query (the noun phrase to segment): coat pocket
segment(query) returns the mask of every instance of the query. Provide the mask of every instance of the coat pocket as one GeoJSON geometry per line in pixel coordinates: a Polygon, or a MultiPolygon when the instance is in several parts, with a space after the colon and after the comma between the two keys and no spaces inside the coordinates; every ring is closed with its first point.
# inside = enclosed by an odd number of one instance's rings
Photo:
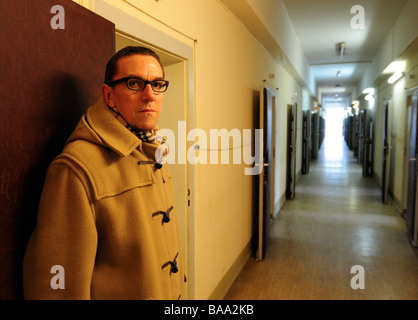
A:
{"type": "Polygon", "coordinates": [[[123,166],[112,170],[104,170],[102,174],[94,176],[94,183],[96,191],[96,199],[99,200],[107,197],[111,197],[133,189],[153,185],[155,182],[155,178],[151,168],[148,166],[135,166],[129,169],[125,168],[123,166]]]}
{"type": "Polygon", "coordinates": [[[100,200],[109,197],[115,196],[127,191],[137,188],[148,186],[155,184],[155,177],[153,172],[151,166],[140,166],[137,161],[131,157],[120,158],[115,161],[109,161],[105,164],[96,162],[87,164],[87,165],[75,158],[68,155],[60,157],[63,158],[71,159],[71,162],[75,163],[79,170],[83,172],[91,186],[94,197],[96,200],[100,200]]]}

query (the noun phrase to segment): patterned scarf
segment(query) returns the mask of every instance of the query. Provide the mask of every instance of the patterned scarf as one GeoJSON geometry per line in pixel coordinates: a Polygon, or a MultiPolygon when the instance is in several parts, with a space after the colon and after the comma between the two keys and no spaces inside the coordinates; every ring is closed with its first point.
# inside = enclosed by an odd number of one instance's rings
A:
{"type": "Polygon", "coordinates": [[[161,135],[157,129],[146,131],[138,131],[129,124],[127,122],[119,112],[115,106],[114,108],[108,107],[113,113],[118,120],[129,130],[142,141],[148,143],[155,143],[159,145],[155,153],[155,158],[157,163],[162,164],[164,160],[164,158],[168,155],[169,149],[167,142],[166,143],[166,138],[161,135]]]}

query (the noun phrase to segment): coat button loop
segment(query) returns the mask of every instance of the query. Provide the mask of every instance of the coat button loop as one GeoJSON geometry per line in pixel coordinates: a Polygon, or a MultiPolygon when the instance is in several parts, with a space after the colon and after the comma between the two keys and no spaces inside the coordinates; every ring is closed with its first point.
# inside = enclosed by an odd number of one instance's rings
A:
{"type": "Polygon", "coordinates": [[[179,253],[177,253],[173,261],[172,268],[171,266],[171,271],[172,273],[176,273],[178,272],[178,268],[176,259],[177,259],[179,253]]]}
{"type": "Polygon", "coordinates": [[[171,222],[170,221],[169,213],[170,215],[170,213],[174,208],[172,205],[168,210],[164,212],[165,211],[158,211],[153,213],[152,216],[153,218],[158,215],[160,214],[164,216],[163,217],[162,221],[165,223],[171,222]]]}
{"type": "Polygon", "coordinates": [[[173,261],[169,261],[165,263],[162,267],[162,269],[163,269],[169,265],[171,266],[170,271],[170,273],[177,273],[179,271],[178,268],[177,262],[176,260],[178,256],[179,253],[177,253],[173,261]]]}

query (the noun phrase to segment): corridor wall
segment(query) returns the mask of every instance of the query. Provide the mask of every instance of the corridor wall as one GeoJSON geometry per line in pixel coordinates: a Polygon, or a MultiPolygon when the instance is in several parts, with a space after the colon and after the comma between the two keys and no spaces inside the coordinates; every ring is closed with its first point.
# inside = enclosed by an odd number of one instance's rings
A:
{"type": "Polygon", "coordinates": [[[404,195],[405,191],[404,170],[405,165],[404,160],[407,135],[407,121],[408,114],[407,97],[408,91],[418,85],[416,77],[418,73],[418,60],[417,39],[414,44],[398,58],[406,60],[405,75],[395,83],[390,85],[385,81],[379,84],[377,88],[376,113],[376,130],[377,140],[375,150],[375,175],[380,183],[382,170],[381,133],[383,129],[383,115],[385,102],[389,101],[390,143],[391,147],[390,152],[389,190],[388,191],[391,198],[399,211],[405,210],[404,195]]]}
{"type": "Polygon", "coordinates": [[[418,21],[414,15],[418,10],[418,1],[410,0],[400,14],[378,50],[372,64],[367,68],[357,90],[360,94],[365,88],[371,87],[375,89],[374,99],[368,101],[366,107],[372,112],[375,129],[374,134],[374,149],[373,160],[374,176],[378,183],[382,184],[382,165],[383,153],[382,148],[383,116],[385,103],[389,101],[389,114],[390,136],[392,148],[390,152],[390,169],[389,194],[398,209],[402,212],[404,193],[404,162],[404,155],[406,120],[406,99],[407,91],[417,85],[417,55],[418,21]],[[387,84],[388,75],[383,74],[384,69],[395,60],[405,61],[406,65],[403,71],[403,77],[393,84],[387,84]]]}

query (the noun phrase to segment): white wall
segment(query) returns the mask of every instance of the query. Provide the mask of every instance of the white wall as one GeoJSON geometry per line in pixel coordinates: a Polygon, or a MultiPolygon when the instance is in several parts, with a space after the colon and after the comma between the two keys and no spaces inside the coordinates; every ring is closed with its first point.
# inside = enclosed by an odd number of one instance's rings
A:
{"type": "Polygon", "coordinates": [[[372,86],[376,79],[381,75],[383,71],[390,63],[398,58],[418,36],[418,20],[415,15],[418,11],[418,1],[414,0],[410,0],[406,5],[398,17],[394,25],[385,38],[377,52],[372,64],[368,67],[359,85],[358,92],[361,93],[366,88],[372,86]]]}
{"type": "Polygon", "coordinates": [[[418,50],[417,42],[418,30],[418,20],[416,16],[418,9],[418,1],[410,0],[406,5],[382,43],[372,63],[366,71],[358,87],[359,94],[367,87],[375,87],[375,105],[373,109],[375,126],[374,155],[374,175],[377,181],[381,183],[382,170],[383,144],[382,138],[383,130],[384,109],[385,103],[389,100],[389,124],[390,132],[389,136],[392,149],[390,150],[389,194],[397,208],[402,211],[403,188],[404,152],[406,135],[407,103],[407,91],[417,85],[416,70],[418,50]],[[404,76],[395,83],[391,85],[386,82],[388,76],[383,75],[383,71],[393,60],[402,60],[406,62],[406,67],[404,71],[404,76]]]}

